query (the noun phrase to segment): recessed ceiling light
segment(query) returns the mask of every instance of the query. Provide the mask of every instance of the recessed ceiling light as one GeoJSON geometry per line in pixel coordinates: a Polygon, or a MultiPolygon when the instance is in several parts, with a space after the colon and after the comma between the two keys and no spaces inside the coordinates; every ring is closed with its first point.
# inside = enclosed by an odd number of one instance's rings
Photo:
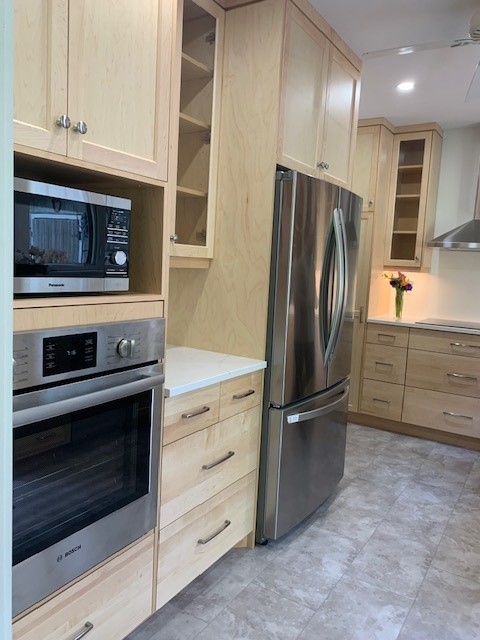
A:
{"type": "Polygon", "coordinates": [[[397,89],[402,92],[407,92],[412,91],[415,85],[414,82],[410,81],[407,81],[400,83],[397,85],[397,89]]]}

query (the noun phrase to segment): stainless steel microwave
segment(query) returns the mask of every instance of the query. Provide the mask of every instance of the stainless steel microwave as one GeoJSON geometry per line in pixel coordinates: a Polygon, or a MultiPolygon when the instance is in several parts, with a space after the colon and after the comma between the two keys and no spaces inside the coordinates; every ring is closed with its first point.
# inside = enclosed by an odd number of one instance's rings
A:
{"type": "Polygon", "coordinates": [[[15,178],[14,185],[14,295],[31,295],[67,293],[91,293],[129,291],[129,258],[131,201],[123,198],[40,182],[15,178]]]}

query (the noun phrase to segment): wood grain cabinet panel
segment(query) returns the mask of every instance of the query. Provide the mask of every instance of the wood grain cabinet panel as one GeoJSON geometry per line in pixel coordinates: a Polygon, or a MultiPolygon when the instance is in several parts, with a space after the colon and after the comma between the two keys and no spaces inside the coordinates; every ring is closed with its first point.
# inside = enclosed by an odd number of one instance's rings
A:
{"type": "Polygon", "coordinates": [[[367,342],[391,347],[393,346],[407,348],[409,337],[409,329],[406,327],[399,327],[391,325],[381,325],[369,323],[367,327],[367,342]]]}
{"type": "Polygon", "coordinates": [[[453,356],[445,354],[410,349],[409,351],[406,374],[406,385],[408,386],[473,397],[480,397],[480,361],[476,358],[460,356],[453,356]]]}
{"type": "Polygon", "coordinates": [[[365,379],[363,385],[361,404],[361,412],[394,420],[400,420],[402,413],[402,407],[404,392],[404,386],[400,385],[365,379]]]}
{"type": "Polygon", "coordinates": [[[13,640],[71,640],[87,629],[86,622],[94,626],[86,637],[90,640],[121,640],[152,613],[153,564],[154,538],[152,533],[144,539],[49,600],[13,624],[13,640]]]}
{"type": "Polygon", "coordinates": [[[467,397],[415,388],[406,386],[405,391],[405,398],[402,416],[402,421],[444,431],[472,437],[480,437],[480,399],[467,397]]]}
{"type": "Polygon", "coordinates": [[[200,390],[165,399],[163,444],[165,445],[196,432],[218,422],[219,418],[220,394],[220,388],[218,384],[200,390]]]}
{"type": "Polygon", "coordinates": [[[405,373],[407,354],[407,350],[399,348],[367,343],[365,347],[364,378],[399,384],[404,384],[405,380],[405,373]]]}
{"type": "Polygon", "coordinates": [[[167,180],[169,112],[173,22],[173,3],[156,0],[122,0],[99,2],[92,0],[51,0],[47,2],[15,0],[15,143],[23,146],[20,150],[35,154],[34,150],[44,151],[153,179],[167,180]]]}
{"type": "Polygon", "coordinates": [[[159,547],[156,607],[160,608],[190,582],[204,571],[251,531],[254,523],[254,511],[256,492],[256,473],[252,472],[242,478],[161,530],[159,537],[159,547]]]}
{"type": "Polygon", "coordinates": [[[234,416],[163,447],[161,483],[161,497],[160,528],[164,527],[240,478],[257,468],[260,407],[257,406],[241,414],[234,416]]]}
{"type": "Polygon", "coordinates": [[[220,420],[223,420],[233,415],[249,409],[254,406],[260,404],[262,391],[263,372],[257,372],[239,377],[221,383],[220,392],[220,420]]]}
{"type": "Polygon", "coordinates": [[[425,351],[432,351],[436,353],[442,353],[461,356],[480,358],[480,335],[466,334],[423,329],[410,329],[409,349],[417,349],[425,351]]]}

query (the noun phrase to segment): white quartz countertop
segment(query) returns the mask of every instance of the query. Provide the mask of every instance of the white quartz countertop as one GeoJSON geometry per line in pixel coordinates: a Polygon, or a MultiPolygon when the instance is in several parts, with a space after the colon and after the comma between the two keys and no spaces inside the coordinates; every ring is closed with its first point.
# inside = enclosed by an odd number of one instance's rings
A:
{"type": "Polygon", "coordinates": [[[367,322],[372,323],[384,324],[407,327],[421,329],[444,331],[476,335],[480,335],[480,330],[475,328],[454,326],[435,324],[423,324],[421,319],[403,318],[399,320],[386,316],[381,316],[375,317],[376,316],[368,318],[367,322]]]}
{"type": "Polygon", "coordinates": [[[222,353],[171,345],[167,345],[166,352],[166,368],[164,392],[166,397],[172,397],[196,390],[236,377],[261,370],[266,367],[266,361],[230,355],[222,353]]]}

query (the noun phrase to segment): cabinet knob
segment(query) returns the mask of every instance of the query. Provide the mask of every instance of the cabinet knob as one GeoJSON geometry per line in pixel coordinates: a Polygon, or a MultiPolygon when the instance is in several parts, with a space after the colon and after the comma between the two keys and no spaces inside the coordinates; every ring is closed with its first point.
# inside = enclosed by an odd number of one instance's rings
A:
{"type": "Polygon", "coordinates": [[[87,123],[84,121],[78,121],[78,122],[74,124],[73,129],[76,133],[78,133],[82,135],[86,134],[88,129],[87,127],[87,123]]]}
{"type": "Polygon", "coordinates": [[[63,114],[56,120],[55,124],[59,127],[67,129],[71,127],[71,121],[67,114],[63,114]]]}
{"type": "Polygon", "coordinates": [[[170,235],[170,239],[173,243],[177,242],[179,238],[178,234],[174,233],[175,234],[170,235]]]}
{"type": "Polygon", "coordinates": [[[374,202],[371,198],[368,202],[369,207],[370,206],[373,206],[374,202]]]}
{"type": "Polygon", "coordinates": [[[327,170],[329,169],[329,165],[327,162],[323,161],[322,161],[318,163],[317,162],[317,167],[323,170],[327,170]]]}

